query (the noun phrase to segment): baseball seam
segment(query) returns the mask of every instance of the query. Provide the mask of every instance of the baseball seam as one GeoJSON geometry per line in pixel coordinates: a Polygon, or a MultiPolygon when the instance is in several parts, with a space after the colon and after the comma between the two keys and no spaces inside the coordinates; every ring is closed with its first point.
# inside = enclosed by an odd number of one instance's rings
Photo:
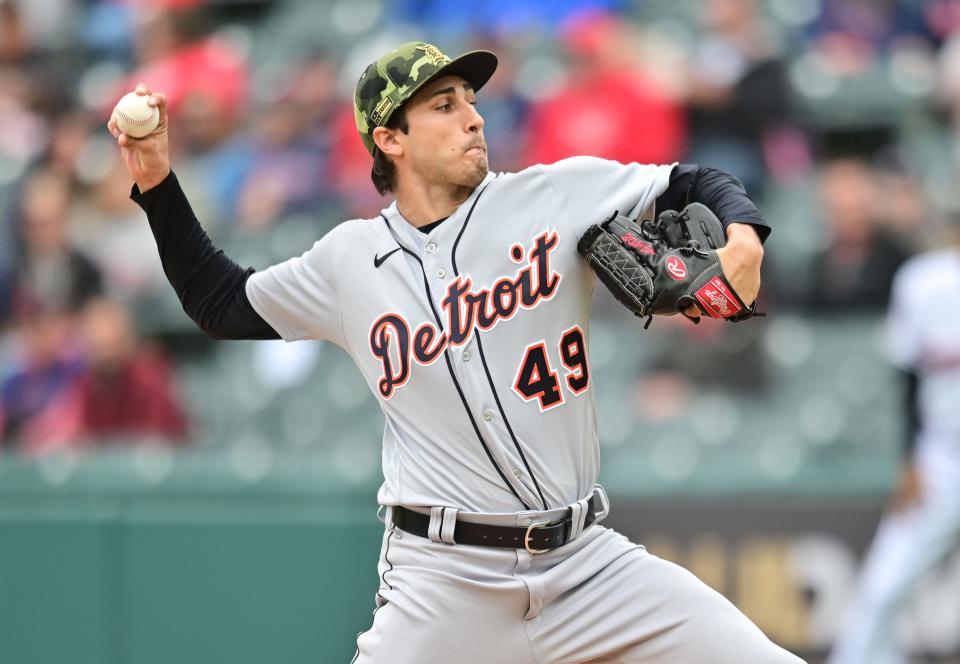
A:
{"type": "Polygon", "coordinates": [[[120,110],[118,108],[116,111],[119,116],[123,118],[125,122],[136,125],[142,126],[146,125],[153,120],[153,113],[149,116],[139,120],[132,117],[120,110]]]}

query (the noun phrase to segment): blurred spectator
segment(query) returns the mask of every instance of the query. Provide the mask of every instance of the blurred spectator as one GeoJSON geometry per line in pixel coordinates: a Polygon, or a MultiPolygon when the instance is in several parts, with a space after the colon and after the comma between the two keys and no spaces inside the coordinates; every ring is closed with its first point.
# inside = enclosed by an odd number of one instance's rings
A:
{"type": "Polygon", "coordinates": [[[44,310],[71,312],[76,310],[92,297],[102,292],[103,286],[100,271],[92,262],[68,243],[67,232],[67,214],[70,201],[70,187],[63,177],[49,171],[37,171],[26,184],[21,201],[20,217],[23,251],[17,256],[12,296],[0,299],[11,302],[14,309],[26,302],[35,302],[44,310]]]}
{"type": "Polygon", "coordinates": [[[214,225],[230,222],[235,218],[237,200],[243,183],[253,165],[253,153],[250,138],[246,133],[238,133],[234,122],[221,115],[220,109],[212,98],[204,95],[195,95],[184,101],[181,107],[178,128],[182,124],[187,130],[182,134],[181,148],[190,152],[178,161],[177,177],[185,183],[187,191],[197,198],[197,213],[207,223],[214,225]]]}
{"type": "Polygon", "coordinates": [[[140,345],[128,313],[117,301],[99,297],[87,305],[80,319],[80,331],[86,357],[85,368],[75,376],[68,389],[62,392],[57,400],[49,404],[35,425],[37,434],[28,445],[28,453],[41,454],[64,444],[87,445],[103,445],[115,440],[129,441],[158,438],[175,443],[184,443],[187,433],[186,417],[180,402],[166,357],[158,350],[140,345]]]}
{"type": "Polygon", "coordinates": [[[369,218],[375,215],[388,204],[388,200],[377,193],[370,180],[372,161],[357,133],[353,102],[343,102],[332,124],[333,142],[331,160],[333,181],[341,197],[347,216],[353,218],[369,218]]]}
{"type": "Polygon", "coordinates": [[[301,212],[315,214],[318,207],[329,207],[337,200],[335,187],[330,176],[331,124],[340,102],[336,96],[336,70],[332,61],[325,56],[317,55],[305,60],[292,70],[277,99],[270,99],[268,105],[258,110],[253,127],[254,141],[251,167],[240,192],[237,212],[240,223],[248,227],[265,226],[287,215],[301,212]]]}
{"type": "MultiPolygon", "coordinates": [[[[781,161],[793,153],[778,148],[782,143],[782,133],[789,131],[789,92],[784,64],[779,51],[780,46],[773,26],[764,18],[756,0],[708,0],[703,13],[705,34],[697,43],[690,74],[688,97],[691,124],[690,161],[718,168],[737,175],[752,195],[757,195],[765,182],[768,165],[764,162],[765,153],[772,160],[781,161]]],[[[786,167],[782,164],[769,164],[780,172],[786,167]]]]}
{"type": "Polygon", "coordinates": [[[171,133],[171,150],[186,153],[177,160],[179,180],[184,184],[199,217],[214,225],[232,218],[237,197],[251,165],[252,155],[247,134],[239,132],[248,103],[249,66],[241,52],[231,43],[219,37],[207,35],[207,14],[191,2],[160,2],[160,8],[143,15],[137,35],[136,48],[141,65],[110,100],[110,104],[141,81],[148,81],[152,89],[165,91],[168,98],[168,111],[175,120],[177,131],[171,133]]]}
{"type": "Polygon", "coordinates": [[[0,445],[18,447],[38,438],[39,418],[49,406],[62,396],[82,370],[82,359],[77,347],[71,338],[71,316],[61,309],[45,307],[37,300],[22,299],[18,304],[12,344],[14,348],[12,361],[0,383],[0,445]]]}
{"type": "Polygon", "coordinates": [[[102,272],[111,293],[125,301],[165,292],[169,288],[160,262],[154,237],[140,210],[129,198],[131,187],[128,174],[119,159],[111,157],[104,177],[91,188],[86,195],[77,198],[71,212],[70,236],[75,245],[93,260],[102,272]]]}
{"type": "Polygon", "coordinates": [[[904,0],[827,0],[811,29],[809,37],[812,48],[823,56],[837,72],[850,75],[856,75],[871,67],[881,56],[898,47],[927,40],[931,37],[921,3],[904,0]]]}
{"type": "Polygon", "coordinates": [[[124,60],[129,56],[133,46],[133,26],[138,3],[118,2],[111,0],[95,0],[84,4],[83,13],[79,21],[79,36],[84,46],[101,58],[124,60]]]}
{"type": "Polygon", "coordinates": [[[17,4],[12,0],[2,0],[0,4],[0,63],[7,63],[22,60],[28,52],[30,43],[24,21],[17,4]]]}
{"type": "Polygon", "coordinates": [[[960,0],[926,0],[921,3],[927,25],[933,34],[940,39],[944,39],[955,33],[960,27],[960,0]]]}
{"type": "Polygon", "coordinates": [[[881,202],[886,199],[878,189],[874,173],[864,161],[852,158],[840,158],[826,164],[819,173],[819,186],[822,215],[827,228],[826,245],[814,258],[811,267],[811,281],[805,296],[807,305],[814,311],[828,312],[880,311],[887,304],[893,274],[908,255],[907,251],[881,224],[881,202]]]}
{"type": "Polygon", "coordinates": [[[669,163],[680,159],[686,140],[686,128],[682,110],[677,101],[638,67],[636,53],[638,36],[622,19],[606,13],[588,13],[571,20],[564,32],[564,44],[571,58],[569,81],[552,97],[531,107],[526,164],[549,163],[576,155],[590,155],[622,162],[669,163]]]}
{"type": "Polygon", "coordinates": [[[888,154],[877,164],[878,189],[883,192],[885,198],[879,214],[879,219],[885,228],[908,253],[912,254],[925,249],[926,235],[931,230],[933,213],[926,193],[919,179],[896,154],[888,154]]]}
{"type": "MultiPolygon", "coordinates": [[[[149,81],[153,89],[164,90],[168,98],[168,108],[172,114],[179,113],[182,105],[199,96],[207,99],[226,123],[241,117],[248,95],[249,77],[248,64],[233,45],[221,38],[208,35],[210,24],[207,14],[195,7],[198,3],[185,3],[159,3],[157,8],[143,12],[138,27],[135,45],[140,67],[128,80],[124,93],[139,81],[149,81]]],[[[190,127],[182,122],[184,131],[190,132],[190,127]]]]}
{"type": "Polygon", "coordinates": [[[49,121],[39,112],[34,110],[30,79],[25,72],[0,66],[0,163],[15,176],[24,172],[28,164],[44,151],[49,139],[49,121]]]}
{"type": "Polygon", "coordinates": [[[522,140],[528,119],[529,101],[517,91],[516,84],[516,57],[509,42],[491,39],[478,40],[470,45],[470,49],[487,49],[497,54],[499,62],[496,76],[491,78],[477,97],[477,110],[484,119],[484,133],[488,146],[491,170],[508,172],[522,169],[525,165],[522,160],[524,146],[522,140]]]}
{"type": "Polygon", "coordinates": [[[82,172],[82,160],[85,151],[90,144],[92,135],[91,128],[99,124],[92,119],[89,114],[78,110],[72,110],[61,115],[54,120],[50,129],[49,142],[41,160],[45,167],[61,175],[74,184],[78,184],[86,180],[86,174],[82,172]]]}

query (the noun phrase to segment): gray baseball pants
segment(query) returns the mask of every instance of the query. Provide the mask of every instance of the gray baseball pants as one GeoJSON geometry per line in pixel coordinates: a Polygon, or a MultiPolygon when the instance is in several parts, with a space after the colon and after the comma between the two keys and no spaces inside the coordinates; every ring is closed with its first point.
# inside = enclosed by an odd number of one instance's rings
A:
{"type": "Polygon", "coordinates": [[[556,550],[536,555],[520,550],[447,544],[413,535],[391,525],[388,514],[379,565],[380,582],[372,627],[357,638],[356,664],[550,664],[590,662],[640,664],[803,664],[801,660],[773,643],[732,604],[685,569],[654,556],[615,531],[596,524],[586,529],[577,539],[556,550]]]}

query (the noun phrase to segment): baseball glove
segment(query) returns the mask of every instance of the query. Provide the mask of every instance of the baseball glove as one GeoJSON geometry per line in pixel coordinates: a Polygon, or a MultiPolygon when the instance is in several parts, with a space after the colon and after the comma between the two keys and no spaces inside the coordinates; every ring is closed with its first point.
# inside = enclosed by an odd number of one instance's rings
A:
{"type": "Polygon", "coordinates": [[[738,322],[757,315],[756,304],[749,307],[739,298],[723,272],[715,250],[726,244],[726,236],[721,222],[705,205],[692,203],[679,212],[671,210],[664,211],[654,220],[645,220],[639,223],[616,212],[602,223],[590,226],[579,241],[578,249],[601,280],[618,300],[638,316],[647,318],[646,329],[655,315],[673,315],[681,312],[691,305],[695,305],[703,315],[738,322]]]}

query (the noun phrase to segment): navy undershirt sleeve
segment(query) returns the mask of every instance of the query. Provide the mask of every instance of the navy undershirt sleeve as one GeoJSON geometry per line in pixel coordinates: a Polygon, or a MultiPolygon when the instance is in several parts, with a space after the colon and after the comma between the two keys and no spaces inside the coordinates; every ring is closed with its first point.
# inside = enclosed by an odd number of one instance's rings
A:
{"type": "Polygon", "coordinates": [[[255,270],[241,268],[215,247],[199,223],[173,172],[159,184],[142,194],[135,184],[130,197],[147,213],[149,224],[157,244],[164,271],[188,315],[206,334],[215,339],[279,339],[280,335],[253,309],[246,295],[245,282],[255,270]]]}
{"type": "Polygon", "coordinates": [[[772,229],[763,217],[739,180],[726,172],[711,168],[703,168],[694,164],[679,164],[673,168],[667,190],[657,198],[656,205],[657,212],[668,209],[680,210],[689,203],[698,202],[705,205],[716,214],[725,227],[732,223],[745,223],[753,226],[762,242],[766,240],[772,229]]]}

